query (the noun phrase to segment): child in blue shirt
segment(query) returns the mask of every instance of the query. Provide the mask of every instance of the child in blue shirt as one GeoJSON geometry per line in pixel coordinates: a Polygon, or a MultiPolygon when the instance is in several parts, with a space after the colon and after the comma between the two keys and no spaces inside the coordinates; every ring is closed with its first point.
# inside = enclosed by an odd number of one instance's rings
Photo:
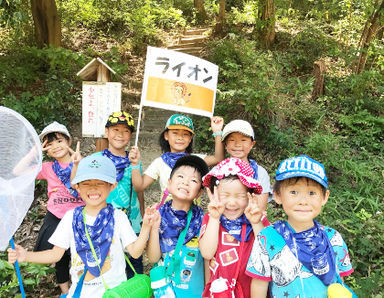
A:
{"type": "Polygon", "coordinates": [[[245,272],[253,278],[251,285],[251,297],[266,297],[269,285],[271,297],[305,297],[326,298],[328,285],[336,282],[338,275],[342,277],[349,275],[353,272],[348,252],[347,246],[338,232],[332,228],[323,226],[314,220],[321,212],[322,208],[327,202],[329,197],[328,183],[323,164],[303,155],[285,160],[280,164],[276,173],[276,182],[274,186],[274,193],[275,201],[282,206],[288,217],[288,221],[279,221],[261,231],[254,243],[253,249],[245,272]]]}
{"type": "MultiPolygon", "coordinates": [[[[167,202],[158,209],[162,219],[157,224],[153,222],[153,232],[158,226],[159,232],[157,233],[151,232],[147,247],[147,254],[150,262],[166,268],[172,268],[172,263],[174,266],[173,270],[167,269],[167,275],[170,280],[171,291],[175,297],[189,297],[187,298],[201,297],[204,287],[204,263],[198,245],[198,238],[201,225],[204,214],[202,208],[193,204],[193,200],[201,195],[203,191],[202,184],[202,177],[208,172],[208,168],[203,159],[193,155],[189,155],[180,158],[176,161],[167,184],[167,188],[172,196],[172,200],[167,202]],[[180,235],[187,225],[188,219],[188,214],[190,214],[190,220],[180,253],[180,258],[176,257],[175,263],[171,261],[180,235]]],[[[158,289],[154,289],[155,298],[163,296],[158,289]]]]}

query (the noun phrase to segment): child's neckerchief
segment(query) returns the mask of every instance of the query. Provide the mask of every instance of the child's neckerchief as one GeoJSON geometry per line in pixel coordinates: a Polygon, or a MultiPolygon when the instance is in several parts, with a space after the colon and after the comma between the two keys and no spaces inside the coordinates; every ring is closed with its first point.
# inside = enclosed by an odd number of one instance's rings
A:
{"type": "Polygon", "coordinates": [[[174,153],[170,152],[166,152],[161,155],[162,160],[172,169],[173,168],[175,164],[178,159],[184,156],[189,155],[187,152],[180,152],[174,153]]]}
{"type": "Polygon", "coordinates": [[[128,168],[130,165],[130,161],[128,157],[128,153],[126,151],[126,157],[118,156],[117,156],[113,154],[107,149],[105,149],[102,154],[104,156],[108,157],[114,164],[116,168],[117,174],[117,175],[116,179],[118,183],[123,177],[125,168],[128,168]]]}
{"type": "Polygon", "coordinates": [[[253,177],[256,181],[258,178],[258,166],[255,160],[251,159],[248,159],[249,163],[252,168],[254,173],[253,177]]]}
{"type": "MultiPolygon", "coordinates": [[[[89,234],[100,264],[100,268],[102,268],[108,254],[112,241],[114,230],[114,226],[115,222],[114,217],[114,209],[111,204],[107,204],[107,207],[104,208],[99,212],[93,225],[87,225],[88,232],[89,234]]],[[[72,225],[75,240],[76,250],[81,259],[92,275],[96,277],[100,276],[100,270],[91,251],[90,245],[87,239],[83,218],[83,210],[84,206],[75,207],[74,211],[72,225]]]]}
{"type": "Polygon", "coordinates": [[[77,191],[71,187],[71,183],[70,179],[71,173],[73,167],[73,163],[72,162],[68,164],[68,166],[64,169],[62,168],[57,160],[54,160],[53,165],[52,163],[52,168],[54,172],[59,179],[65,186],[68,190],[71,195],[77,198],[79,197],[79,195],[77,191]]]}
{"type": "Polygon", "coordinates": [[[336,271],[334,257],[334,252],[332,246],[326,233],[318,222],[314,220],[314,226],[308,230],[297,233],[296,234],[286,221],[277,221],[274,225],[276,230],[284,239],[292,252],[304,266],[316,276],[327,286],[334,282],[336,271]]]}
{"type": "MultiPolygon", "coordinates": [[[[161,236],[160,239],[160,247],[162,253],[166,253],[171,251],[175,249],[177,242],[179,236],[181,232],[185,227],[187,223],[187,215],[188,213],[182,210],[176,210],[171,207],[172,201],[171,199],[158,209],[161,215],[161,221],[160,228],[159,232],[161,236]]],[[[190,224],[185,237],[184,244],[188,243],[193,237],[197,236],[200,230],[201,225],[204,214],[202,208],[192,204],[190,208],[192,208],[192,216],[190,224]]]]}
{"type": "Polygon", "coordinates": [[[221,225],[223,226],[226,231],[230,234],[237,240],[241,242],[242,242],[241,233],[243,223],[247,225],[246,226],[245,241],[248,241],[251,233],[253,232],[252,226],[251,224],[244,214],[243,215],[237,218],[238,219],[231,220],[227,219],[224,215],[221,215],[220,220],[221,225]]]}

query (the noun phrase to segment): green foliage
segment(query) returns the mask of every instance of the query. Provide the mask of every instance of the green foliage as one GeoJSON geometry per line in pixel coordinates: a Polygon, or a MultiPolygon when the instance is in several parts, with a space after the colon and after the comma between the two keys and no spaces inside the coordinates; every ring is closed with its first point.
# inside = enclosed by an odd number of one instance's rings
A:
{"type": "MultiPolygon", "coordinates": [[[[0,252],[0,297],[19,297],[19,285],[15,270],[13,265],[9,264],[6,260],[6,253],[0,252]]],[[[33,290],[33,288],[38,287],[41,283],[41,278],[46,276],[54,271],[54,269],[44,265],[29,263],[19,263],[21,273],[22,272],[23,284],[27,293],[33,290]]]]}
{"type": "Polygon", "coordinates": [[[0,71],[2,83],[0,87],[0,100],[2,104],[15,110],[24,115],[37,129],[41,129],[45,125],[55,120],[66,123],[70,120],[79,117],[81,111],[80,102],[80,84],[79,80],[75,75],[77,70],[84,66],[85,62],[85,57],[68,50],[61,48],[48,47],[43,49],[38,49],[34,47],[25,47],[6,56],[0,56],[0,71]]]}

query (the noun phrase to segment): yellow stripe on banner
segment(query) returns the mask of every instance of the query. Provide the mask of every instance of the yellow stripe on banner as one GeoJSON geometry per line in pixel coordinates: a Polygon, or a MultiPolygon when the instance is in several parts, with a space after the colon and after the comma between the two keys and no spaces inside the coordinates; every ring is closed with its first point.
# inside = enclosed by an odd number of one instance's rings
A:
{"type": "Polygon", "coordinates": [[[148,86],[145,100],[159,103],[180,106],[212,112],[214,94],[213,90],[200,86],[192,84],[170,80],[154,77],[148,77],[148,86]]]}

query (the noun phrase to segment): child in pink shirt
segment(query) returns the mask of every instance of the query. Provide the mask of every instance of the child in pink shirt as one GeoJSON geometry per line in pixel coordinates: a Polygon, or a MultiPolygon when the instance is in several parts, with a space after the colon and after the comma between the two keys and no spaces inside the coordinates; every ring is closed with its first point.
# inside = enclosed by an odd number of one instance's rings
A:
{"type": "MultiPolygon", "coordinates": [[[[44,128],[39,138],[43,141],[42,146],[42,150],[48,154],[53,160],[53,161],[43,163],[42,168],[36,179],[43,179],[47,180],[48,188],[48,193],[47,212],[42,226],[39,232],[38,238],[33,251],[41,251],[54,247],[48,241],[66,212],[84,204],[77,191],[71,188],[70,180],[70,176],[73,164],[71,157],[73,150],[69,147],[71,143],[71,137],[66,127],[56,121],[44,128]]],[[[60,287],[62,294],[68,293],[69,287],[69,273],[70,255],[68,250],[59,261],[55,265],[57,281],[60,287]]]]}

